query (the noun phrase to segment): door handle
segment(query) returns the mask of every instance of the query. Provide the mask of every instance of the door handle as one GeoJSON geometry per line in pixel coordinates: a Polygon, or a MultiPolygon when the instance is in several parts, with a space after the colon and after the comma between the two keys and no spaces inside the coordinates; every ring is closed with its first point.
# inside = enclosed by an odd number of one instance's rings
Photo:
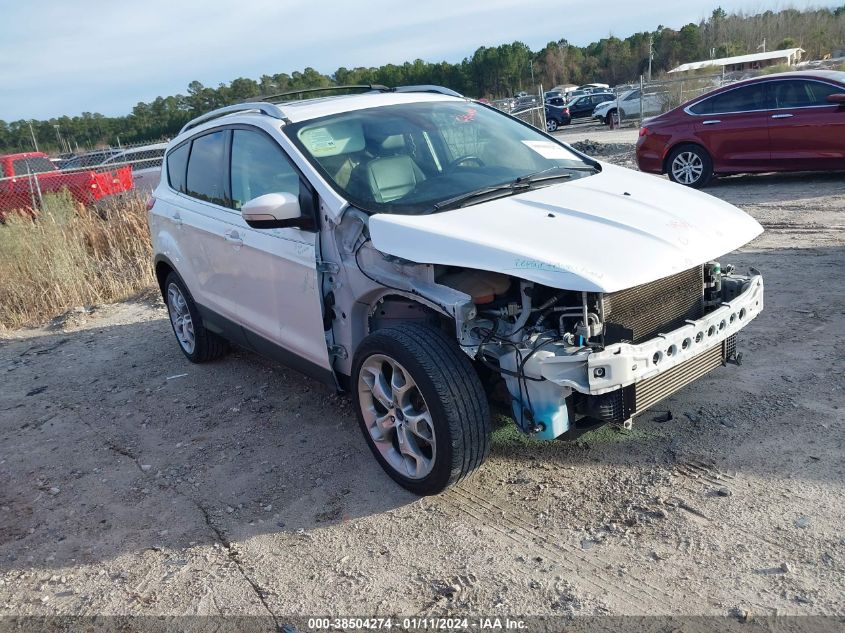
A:
{"type": "Polygon", "coordinates": [[[783,113],[785,114],[776,114],[771,116],[772,119],[780,119],[791,118],[795,115],[787,113],[783,113]]]}
{"type": "Polygon", "coordinates": [[[181,226],[183,222],[181,216],[179,212],[175,212],[173,216],[173,221],[177,226],[181,226]]]}
{"type": "Polygon", "coordinates": [[[237,247],[242,246],[243,241],[240,237],[239,233],[235,230],[231,230],[224,233],[224,239],[228,242],[237,247]]]}
{"type": "Polygon", "coordinates": [[[721,120],[707,120],[702,122],[703,125],[712,125],[721,123],[721,120]]]}

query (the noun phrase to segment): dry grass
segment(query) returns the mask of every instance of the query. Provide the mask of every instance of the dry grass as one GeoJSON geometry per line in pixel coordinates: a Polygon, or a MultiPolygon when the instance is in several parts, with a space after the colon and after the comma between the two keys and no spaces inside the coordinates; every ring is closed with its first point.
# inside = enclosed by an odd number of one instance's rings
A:
{"type": "Polygon", "coordinates": [[[100,213],[74,203],[69,197],[58,194],[45,199],[45,207],[37,221],[17,216],[10,216],[5,225],[0,225],[0,329],[10,329],[41,322],[75,306],[120,301],[154,284],[150,260],[151,249],[144,202],[140,197],[127,199],[100,213]]]}

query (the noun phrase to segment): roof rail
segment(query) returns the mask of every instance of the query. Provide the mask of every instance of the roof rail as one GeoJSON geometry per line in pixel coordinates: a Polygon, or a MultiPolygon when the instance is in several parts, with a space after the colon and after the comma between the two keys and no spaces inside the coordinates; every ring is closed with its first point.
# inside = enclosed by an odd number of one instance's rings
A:
{"type": "Polygon", "coordinates": [[[195,118],[190,121],[181,128],[180,134],[192,129],[205,122],[230,114],[241,112],[258,111],[268,116],[278,119],[284,120],[286,117],[280,108],[276,105],[264,102],[248,102],[219,108],[195,118]]]}
{"type": "Polygon", "coordinates": [[[406,86],[398,86],[390,90],[394,92],[428,92],[463,98],[463,95],[451,89],[437,85],[408,85],[406,86]]]}
{"type": "Polygon", "coordinates": [[[360,90],[364,92],[382,92],[390,89],[385,86],[374,84],[359,84],[357,85],[343,85],[323,87],[310,88],[288,91],[276,94],[258,97],[261,101],[279,101],[281,98],[313,93],[329,92],[343,90],[360,90]]]}

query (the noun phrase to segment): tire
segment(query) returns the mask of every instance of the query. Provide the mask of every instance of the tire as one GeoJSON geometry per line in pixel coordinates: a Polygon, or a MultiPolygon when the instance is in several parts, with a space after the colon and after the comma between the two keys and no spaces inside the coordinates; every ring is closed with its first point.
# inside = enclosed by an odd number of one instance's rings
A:
{"type": "Polygon", "coordinates": [[[604,120],[604,124],[610,126],[613,120],[617,113],[617,109],[612,109],[606,115],[604,120]]]}
{"type": "Polygon", "coordinates": [[[441,331],[421,324],[409,323],[379,330],[364,339],[354,356],[351,388],[361,430],[374,456],[388,475],[407,490],[419,495],[437,494],[471,474],[483,463],[490,451],[491,422],[488,402],[482,384],[469,359],[448,336],[441,331]]]}
{"type": "Polygon", "coordinates": [[[546,126],[547,132],[551,133],[555,132],[558,128],[558,122],[553,118],[547,118],[546,126]]]}
{"type": "Polygon", "coordinates": [[[672,182],[699,189],[709,183],[713,176],[713,165],[712,160],[708,152],[700,146],[691,144],[677,146],[671,151],[666,162],[666,172],[672,182]]]}
{"type": "Polygon", "coordinates": [[[227,353],[229,349],[228,341],[216,334],[209,331],[204,327],[201,317],[194,301],[183,281],[175,272],[170,272],[165,281],[163,295],[173,331],[182,352],[192,363],[201,363],[210,361],[221,357],[227,353]]]}

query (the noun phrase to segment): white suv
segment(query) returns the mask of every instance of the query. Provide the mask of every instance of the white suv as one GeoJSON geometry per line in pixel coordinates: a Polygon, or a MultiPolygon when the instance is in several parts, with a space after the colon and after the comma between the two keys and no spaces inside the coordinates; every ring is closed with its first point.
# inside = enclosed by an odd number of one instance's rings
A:
{"type": "Polygon", "coordinates": [[[760,274],[738,275],[714,261],[760,234],[762,227],[740,210],[700,192],[591,159],[537,129],[483,104],[425,87],[426,91],[374,89],[358,94],[279,103],[259,102],[219,109],[190,122],[167,148],[162,179],[149,206],[155,269],[181,351],[194,363],[223,356],[230,342],[258,351],[352,394],[364,438],[389,476],[419,495],[436,493],[477,469],[489,452],[491,425],[489,403],[503,402],[520,431],[540,439],[570,438],[606,422],[630,423],[631,418],[735,355],[735,334],[763,309],[763,286],[760,274]]]}

